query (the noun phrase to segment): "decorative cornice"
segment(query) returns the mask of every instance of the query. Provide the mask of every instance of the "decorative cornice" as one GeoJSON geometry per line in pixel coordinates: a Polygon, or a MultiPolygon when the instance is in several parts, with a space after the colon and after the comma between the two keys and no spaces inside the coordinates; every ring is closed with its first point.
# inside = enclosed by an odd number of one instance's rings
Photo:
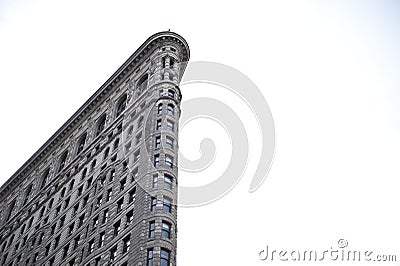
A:
{"type": "Polygon", "coordinates": [[[122,65],[73,115],[58,130],[14,173],[0,188],[0,200],[4,200],[9,191],[19,184],[38,164],[49,152],[67,136],[69,135],[76,125],[80,123],[83,118],[99,104],[112,89],[117,88],[117,85],[131,74],[132,70],[138,65],[149,52],[166,42],[174,42],[182,47],[182,61],[185,62],[189,60],[190,54],[189,48],[187,42],[179,35],[173,32],[166,31],[168,32],[160,32],[153,35],[146,40],[122,65]]]}

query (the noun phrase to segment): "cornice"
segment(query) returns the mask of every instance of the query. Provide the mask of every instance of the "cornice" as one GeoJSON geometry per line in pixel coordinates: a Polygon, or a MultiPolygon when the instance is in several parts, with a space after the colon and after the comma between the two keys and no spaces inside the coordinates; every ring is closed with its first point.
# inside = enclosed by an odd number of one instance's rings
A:
{"type": "Polygon", "coordinates": [[[36,167],[37,167],[44,157],[50,153],[53,149],[56,146],[68,136],[75,127],[78,124],[101,102],[103,101],[110,91],[117,88],[117,85],[131,74],[133,69],[135,69],[147,55],[149,52],[167,42],[174,42],[182,47],[182,61],[185,62],[189,60],[190,52],[188,45],[184,38],[177,34],[176,33],[167,31],[168,32],[160,32],[153,35],[148,38],[118,69],[71,117],[63,125],[12,175],[0,188],[0,200],[4,200],[9,191],[15,187],[36,167]]]}

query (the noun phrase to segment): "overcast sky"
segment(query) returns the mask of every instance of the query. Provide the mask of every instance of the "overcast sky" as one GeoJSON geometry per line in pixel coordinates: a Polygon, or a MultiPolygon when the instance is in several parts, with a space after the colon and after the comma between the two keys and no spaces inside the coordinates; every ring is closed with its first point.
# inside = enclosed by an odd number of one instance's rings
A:
{"type": "MultiPolygon", "coordinates": [[[[400,240],[399,192],[400,164],[400,72],[400,4],[396,1],[204,1],[190,3],[186,1],[100,1],[0,0],[0,72],[1,78],[0,117],[2,122],[0,142],[0,183],[4,183],[108,78],[151,34],[169,29],[183,36],[189,44],[192,61],[207,60],[226,64],[239,70],[255,82],[265,97],[273,114],[277,138],[275,158],[268,178],[256,192],[249,194],[248,189],[260,153],[257,126],[245,105],[236,104],[240,99],[220,88],[182,86],[184,100],[207,94],[231,105],[246,124],[251,148],[248,167],[240,183],[228,194],[217,202],[199,208],[179,208],[178,265],[268,265],[258,259],[258,253],[268,244],[271,248],[324,250],[334,246],[340,238],[348,239],[351,249],[368,249],[387,254],[399,252],[400,240]]],[[[202,130],[209,121],[192,125],[182,136],[181,149],[196,157],[201,138],[213,134],[217,145],[230,135],[211,123],[209,133],[202,130]],[[188,137],[197,132],[196,141],[188,137]]],[[[215,166],[216,174],[226,162],[225,150],[217,152],[222,164],[215,166]]],[[[275,265],[290,265],[290,262],[280,262],[275,265]]]]}

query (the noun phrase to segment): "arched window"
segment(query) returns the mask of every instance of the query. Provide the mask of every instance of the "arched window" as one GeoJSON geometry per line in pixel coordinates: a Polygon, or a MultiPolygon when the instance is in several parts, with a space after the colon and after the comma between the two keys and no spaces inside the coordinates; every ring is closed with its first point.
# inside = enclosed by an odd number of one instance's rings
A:
{"type": "Polygon", "coordinates": [[[167,107],[167,114],[174,115],[174,105],[172,104],[168,104],[167,107]]]}
{"type": "Polygon", "coordinates": [[[97,136],[105,129],[106,123],[106,116],[105,114],[101,116],[98,121],[97,126],[96,136],[97,136]]]}
{"type": "Polygon", "coordinates": [[[117,117],[125,110],[127,98],[125,94],[119,101],[117,105],[116,113],[116,117],[117,117]]]}
{"type": "Polygon", "coordinates": [[[80,138],[78,143],[77,154],[77,155],[81,153],[84,148],[86,141],[87,134],[85,132],[80,138]]]}
{"type": "Polygon", "coordinates": [[[64,152],[60,158],[59,162],[59,166],[58,171],[59,172],[64,168],[66,164],[66,160],[67,158],[68,152],[64,152]]]}
{"type": "Polygon", "coordinates": [[[146,74],[140,78],[137,84],[137,89],[139,94],[140,93],[146,90],[147,89],[148,79],[148,75],[146,74]]]}

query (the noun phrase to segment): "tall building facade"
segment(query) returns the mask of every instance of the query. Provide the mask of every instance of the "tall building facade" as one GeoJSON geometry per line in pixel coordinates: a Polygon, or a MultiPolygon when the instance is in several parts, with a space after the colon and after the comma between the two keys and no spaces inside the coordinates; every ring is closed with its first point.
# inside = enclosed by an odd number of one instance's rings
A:
{"type": "Polygon", "coordinates": [[[177,34],[170,32],[160,32],[147,39],[133,54],[57,132],[0,188],[0,265],[156,265],[167,266],[176,265],[177,227],[177,183],[178,129],[181,95],[179,83],[189,56],[189,49],[185,40],[177,34]]]}

